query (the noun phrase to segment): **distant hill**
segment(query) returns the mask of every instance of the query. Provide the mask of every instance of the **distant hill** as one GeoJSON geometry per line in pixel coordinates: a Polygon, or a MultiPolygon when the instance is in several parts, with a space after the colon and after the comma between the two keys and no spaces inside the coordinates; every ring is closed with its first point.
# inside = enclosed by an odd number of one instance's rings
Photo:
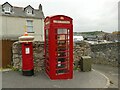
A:
{"type": "Polygon", "coordinates": [[[98,36],[106,34],[106,32],[100,31],[93,31],[91,32],[74,32],[74,36],[87,36],[85,35],[90,36],[92,35],[93,36],[98,36]]]}

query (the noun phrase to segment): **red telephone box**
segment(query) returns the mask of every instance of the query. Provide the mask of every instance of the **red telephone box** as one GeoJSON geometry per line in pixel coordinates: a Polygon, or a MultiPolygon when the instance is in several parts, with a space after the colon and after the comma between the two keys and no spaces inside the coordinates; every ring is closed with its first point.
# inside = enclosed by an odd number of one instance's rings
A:
{"type": "Polygon", "coordinates": [[[21,43],[22,45],[22,69],[23,75],[28,76],[30,76],[34,75],[34,71],[33,62],[33,47],[32,42],[23,42],[21,43]]]}
{"type": "Polygon", "coordinates": [[[57,16],[47,17],[46,16],[44,23],[45,21],[45,28],[44,26],[45,34],[45,48],[44,46],[45,50],[45,69],[47,74],[50,78],[51,79],[55,80],[58,79],[72,79],[73,77],[73,29],[72,18],[68,17],[69,16],[59,15],[55,15],[57,16]]]}

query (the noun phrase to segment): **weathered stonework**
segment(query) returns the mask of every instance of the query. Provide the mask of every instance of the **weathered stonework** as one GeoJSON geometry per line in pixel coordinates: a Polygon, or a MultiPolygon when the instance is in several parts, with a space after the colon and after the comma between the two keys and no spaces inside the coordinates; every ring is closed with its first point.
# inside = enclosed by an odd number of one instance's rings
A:
{"type": "Polygon", "coordinates": [[[15,68],[21,69],[22,63],[21,62],[22,58],[21,51],[21,44],[18,42],[14,42],[16,43],[13,43],[12,51],[13,55],[13,62],[12,63],[15,68]]]}
{"type": "Polygon", "coordinates": [[[120,64],[119,61],[120,52],[119,51],[120,47],[119,49],[120,46],[120,43],[104,43],[106,44],[101,44],[91,45],[91,55],[90,55],[92,58],[94,63],[102,64],[106,64],[114,66],[118,66],[120,64]]]}
{"type": "MultiPolygon", "coordinates": [[[[36,41],[34,42],[33,43],[33,50],[34,64],[34,68],[36,72],[40,71],[40,70],[44,69],[44,42],[40,42],[36,41]]],[[[15,42],[13,45],[13,50],[12,48],[13,56],[13,67],[19,69],[21,69],[22,65],[22,61],[21,48],[21,44],[19,42],[15,42]]]]}
{"type": "MultiPolygon", "coordinates": [[[[81,56],[91,56],[92,58],[93,63],[106,64],[108,64],[114,66],[118,66],[118,60],[119,60],[118,56],[120,56],[120,53],[118,53],[118,47],[120,44],[120,42],[118,45],[118,43],[102,44],[91,45],[83,41],[84,42],[79,42],[74,45],[74,53],[73,51],[74,57],[74,65],[78,65],[78,63],[80,60],[81,56]]],[[[34,43],[33,41],[33,48],[34,64],[34,68],[36,72],[38,72],[44,69],[44,42],[35,41],[34,43]]],[[[13,66],[18,69],[21,69],[22,63],[21,47],[21,44],[19,42],[15,42],[13,45],[13,51],[12,49],[13,55],[13,66]]]]}
{"type": "Polygon", "coordinates": [[[77,65],[80,60],[81,56],[90,56],[91,51],[90,46],[88,43],[83,41],[84,42],[79,42],[75,43],[74,48],[74,53],[73,51],[74,59],[74,63],[76,64],[77,62],[77,65]]]}
{"type": "Polygon", "coordinates": [[[34,63],[34,68],[36,72],[37,70],[37,72],[44,69],[44,42],[40,42],[36,41],[34,42],[33,43],[33,49],[34,63]]]}

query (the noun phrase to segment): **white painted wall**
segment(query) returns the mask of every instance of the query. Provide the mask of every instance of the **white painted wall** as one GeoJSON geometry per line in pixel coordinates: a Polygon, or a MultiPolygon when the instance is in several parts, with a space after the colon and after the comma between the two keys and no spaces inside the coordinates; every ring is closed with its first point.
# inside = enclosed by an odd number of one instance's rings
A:
{"type": "Polygon", "coordinates": [[[43,21],[45,20],[41,19],[35,19],[27,18],[15,17],[1,16],[0,17],[2,17],[2,33],[4,37],[8,37],[13,38],[14,37],[18,37],[24,34],[25,29],[24,28],[26,24],[26,20],[33,20],[33,27],[34,33],[30,33],[30,35],[34,35],[35,37],[35,41],[43,41],[43,36],[44,38],[43,32],[44,32],[43,28],[43,24],[44,22],[43,21]]]}
{"type": "Polygon", "coordinates": [[[0,40],[2,37],[2,17],[0,17],[0,40]]]}

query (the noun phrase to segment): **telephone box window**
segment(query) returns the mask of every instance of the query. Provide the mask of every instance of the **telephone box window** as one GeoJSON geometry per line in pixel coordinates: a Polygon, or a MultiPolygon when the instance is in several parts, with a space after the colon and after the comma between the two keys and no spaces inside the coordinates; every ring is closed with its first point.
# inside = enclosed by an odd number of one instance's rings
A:
{"type": "Polygon", "coordinates": [[[67,34],[67,29],[58,29],[57,33],[58,31],[58,34],[67,34]]]}

